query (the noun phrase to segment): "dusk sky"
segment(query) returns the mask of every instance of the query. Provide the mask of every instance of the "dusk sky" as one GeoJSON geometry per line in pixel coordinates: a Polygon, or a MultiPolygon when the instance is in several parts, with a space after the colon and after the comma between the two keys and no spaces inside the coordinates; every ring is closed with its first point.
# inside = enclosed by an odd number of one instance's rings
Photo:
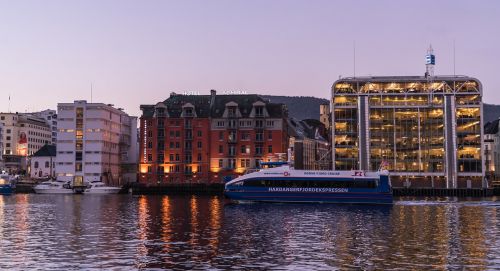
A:
{"type": "Polygon", "coordinates": [[[111,103],[124,108],[129,114],[140,115],[139,104],[152,104],[168,98],[170,92],[197,91],[208,95],[210,90],[239,90],[261,94],[329,97],[331,86],[338,76],[353,76],[353,41],[356,45],[356,75],[423,75],[425,71],[425,53],[431,43],[436,53],[436,74],[453,74],[453,42],[456,46],[456,74],[473,76],[483,82],[484,102],[500,104],[500,68],[500,1],[280,1],[276,0],[256,1],[0,1],[0,112],[7,112],[11,94],[11,112],[21,112],[56,108],[57,103],[90,98],[90,87],[93,83],[93,102],[111,103]]]}

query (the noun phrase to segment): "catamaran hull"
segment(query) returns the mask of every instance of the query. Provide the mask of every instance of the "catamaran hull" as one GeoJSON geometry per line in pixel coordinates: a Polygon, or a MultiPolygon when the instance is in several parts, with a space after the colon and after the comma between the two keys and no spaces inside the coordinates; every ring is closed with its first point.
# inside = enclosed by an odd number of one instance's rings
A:
{"type": "Polygon", "coordinates": [[[8,185],[4,185],[0,186],[0,195],[9,195],[13,193],[13,189],[12,186],[8,185]]]}
{"type": "Polygon", "coordinates": [[[393,204],[393,198],[392,193],[359,193],[355,192],[343,193],[297,193],[289,192],[291,193],[275,192],[262,192],[258,191],[252,192],[244,192],[226,191],[225,194],[227,198],[237,201],[270,202],[289,202],[312,203],[337,203],[360,204],[393,204]]]}

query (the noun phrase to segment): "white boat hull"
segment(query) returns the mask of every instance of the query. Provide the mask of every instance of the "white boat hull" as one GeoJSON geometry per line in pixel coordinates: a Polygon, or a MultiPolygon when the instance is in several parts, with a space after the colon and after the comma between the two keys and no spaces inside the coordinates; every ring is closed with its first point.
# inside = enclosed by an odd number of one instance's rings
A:
{"type": "Polygon", "coordinates": [[[60,189],[55,189],[37,188],[35,187],[34,189],[35,193],[40,194],[72,194],[75,192],[71,189],[62,188],[60,189]]]}
{"type": "Polygon", "coordinates": [[[116,194],[120,192],[121,188],[109,187],[111,188],[95,189],[86,189],[84,192],[84,194],[116,194]]]}

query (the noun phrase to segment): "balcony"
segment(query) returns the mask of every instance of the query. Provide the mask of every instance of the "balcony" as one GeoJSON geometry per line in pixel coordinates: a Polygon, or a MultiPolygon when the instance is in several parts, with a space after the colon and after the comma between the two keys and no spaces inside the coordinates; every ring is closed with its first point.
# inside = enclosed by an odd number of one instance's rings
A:
{"type": "Polygon", "coordinates": [[[236,134],[230,134],[228,138],[228,143],[237,143],[237,138],[238,138],[236,134]]]}
{"type": "MultiPolygon", "coordinates": [[[[353,155],[345,155],[341,154],[337,154],[335,155],[336,159],[357,159],[357,156],[353,155]]],[[[374,157],[371,158],[374,159],[374,157]]]]}
{"type": "Polygon", "coordinates": [[[471,154],[461,154],[463,155],[459,155],[458,158],[461,160],[469,160],[471,159],[476,160],[480,160],[473,155],[471,154]]]}
{"type": "Polygon", "coordinates": [[[344,141],[340,142],[336,142],[335,145],[337,147],[347,147],[352,146],[352,147],[356,145],[356,142],[354,141],[344,141]]]}

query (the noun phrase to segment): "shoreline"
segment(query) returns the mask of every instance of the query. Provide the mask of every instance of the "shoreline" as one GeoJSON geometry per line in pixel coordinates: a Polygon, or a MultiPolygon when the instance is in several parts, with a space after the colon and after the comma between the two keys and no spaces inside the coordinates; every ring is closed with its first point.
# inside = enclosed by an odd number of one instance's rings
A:
{"type": "MultiPolygon", "coordinates": [[[[119,193],[130,193],[136,195],[155,195],[178,194],[182,195],[187,194],[223,195],[224,188],[224,184],[217,183],[211,184],[168,184],[149,186],[137,183],[133,183],[124,185],[122,191],[119,193]]],[[[486,197],[500,196],[500,187],[486,189],[478,188],[460,188],[456,189],[436,188],[399,188],[393,188],[393,196],[398,197],[414,196],[421,197],[450,197],[448,196],[461,198],[468,197],[473,197],[477,198],[486,197]]],[[[26,183],[17,184],[15,193],[34,193],[33,188],[34,184],[26,183]]]]}

